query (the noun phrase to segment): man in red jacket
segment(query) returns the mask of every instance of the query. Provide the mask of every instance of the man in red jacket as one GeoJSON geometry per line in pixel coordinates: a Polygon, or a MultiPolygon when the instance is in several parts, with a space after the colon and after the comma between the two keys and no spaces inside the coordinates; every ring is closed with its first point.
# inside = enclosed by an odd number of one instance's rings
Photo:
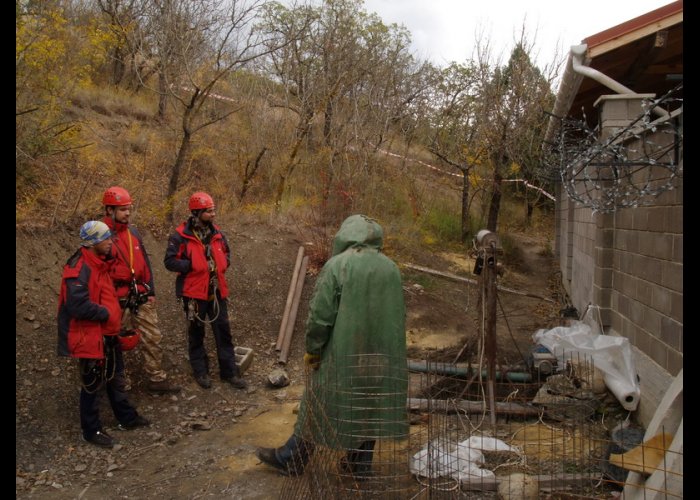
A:
{"type": "Polygon", "coordinates": [[[80,396],[80,419],[83,438],[92,444],[110,448],[114,445],[114,439],[103,429],[99,416],[99,390],[105,385],[111,407],[122,431],[150,425],[149,421],[138,414],[136,410],[129,402],[123,389],[123,379],[117,372],[118,357],[122,355],[118,337],[120,330],[121,310],[109,273],[112,243],[110,229],[101,221],[87,221],[80,229],[81,247],[68,260],[64,267],[59,299],[58,318],[58,355],[78,358],[82,385],[80,396]]]}
{"type": "Polygon", "coordinates": [[[241,378],[239,368],[236,362],[227,309],[228,290],[225,273],[230,264],[230,250],[225,236],[213,222],[216,213],[213,199],[208,193],[196,192],[190,197],[189,204],[191,215],[187,221],[181,224],[169,238],[164,261],[166,269],[178,273],[176,280],[176,295],[183,300],[184,309],[189,322],[188,335],[189,358],[196,382],[202,387],[208,389],[213,384],[209,375],[209,360],[204,344],[205,324],[211,324],[216,344],[220,379],[238,389],[246,389],[247,383],[241,378]]]}
{"type": "Polygon", "coordinates": [[[155,290],[152,270],[146,249],[139,233],[134,226],[129,224],[132,202],[130,194],[123,187],[111,186],[103,193],[103,203],[105,210],[103,221],[111,229],[113,244],[112,254],[114,261],[110,271],[123,312],[122,317],[122,325],[126,331],[130,328],[139,330],[141,334],[141,343],[144,360],[144,368],[149,378],[146,389],[154,393],[175,393],[181,391],[180,387],[171,383],[162,365],[163,354],[161,345],[162,335],[158,326],[158,318],[155,306],[155,290]]]}

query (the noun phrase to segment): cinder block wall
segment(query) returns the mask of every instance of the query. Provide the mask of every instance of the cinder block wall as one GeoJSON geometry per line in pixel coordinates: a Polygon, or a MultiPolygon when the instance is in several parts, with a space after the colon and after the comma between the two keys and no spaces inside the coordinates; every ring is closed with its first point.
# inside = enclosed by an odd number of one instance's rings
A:
{"type": "Polygon", "coordinates": [[[615,221],[613,290],[612,295],[612,328],[630,339],[632,343],[672,375],[676,375],[682,366],[683,338],[683,274],[682,189],[661,194],[658,205],[621,210],[616,214],[615,221]]]}
{"type": "Polygon", "coordinates": [[[683,184],[682,179],[676,179],[676,189],[662,193],[650,205],[619,209],[612,215],[596,214],[567,198],[565,191],[558,186],[556,227],[557,249],[564,284],[574,305],[582,315],[589,303],[600,307],[605,332],[614,335],[622,335],[628,338],[633,346],[642,392],[637,418],[644,425],[648,424],[672,378],[683,366],[683,184]]]}
{"type": "Polygon", "coordinates": [[[683,365],[683,188],[681,179],[678,183],[679,189],[665,192],[658,197],[653,205],[619,210],[614,216],[613,283],[611,298],[611,332],[626,336],[641,355],[636,358],[642,393],[638,414],[640,421],[645,424],[649,422],[672,377],[678,374],[683,365]]]}
{"type": "Polygon", "coordinates": [[[582,314],[593,298],[592,293],[593,289],[595,238],[595,220],[591,210],[581,206],[568,197],[565,190],[558,184],[556,188],[557,198],[555,214],[555,247],[562,276],[562,282],[574,306],[582,314]]]}

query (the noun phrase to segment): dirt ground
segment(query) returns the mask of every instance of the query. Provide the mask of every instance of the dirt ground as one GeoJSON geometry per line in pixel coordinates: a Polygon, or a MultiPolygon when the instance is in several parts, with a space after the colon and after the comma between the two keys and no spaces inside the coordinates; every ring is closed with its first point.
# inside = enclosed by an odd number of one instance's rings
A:
{"type": "MultiPolygon", "coordinates": [[[[243,216],[218,220],[232,247],[233,257],[227,280],[232,289],[229,308],[235,344],[254,349],[254,361],[244,375],[251,387],[243,393],[223,384],[215,377],[212,389],[201,389],[193,380],[187,358],[184,315],[174,297],[174,277],[162,264],[167,235],[142,231],[154,267],[160,325],[164,338],[164,365],[173,380],[184,388],[175,396],[153,396],[145,390],[141,354],[137,350],[126,354],[127,371],[133,384],[129,399],[153,424],[149,427],[121,433],[104,396],[100,415],[107,430],[120,442],[109,451],[81,441],[78,414],[79,385],[75,361],[57,357],[55,317],[62,265],[77,246],[76,227],[47,230],[16,231],[16,498],[98,499],[109,498],[217,498],[260,499],[277,497],[284,478],[258,461],[254,454],[255,446],[279,446],[290,435],[296,416],[293,412],[303,391],[303,325],[316,274],[306,277],[287,368],[292,383],[284,388],[271,388],[266,377],[277,365],[275,346],[298,247],[309,242],[302,229],[263,217],[243,216]]],[[[410,357],[419,358],[444,353],[451,357],[476,334],[476,286],[418,272],[401,265],[408,262],[472,279],[473,262],[464,255],[386,248],[402,269],[407,307],[407,333],[410,357]]],[[[515,362],[530,347],[532,334],[557,322],[560,305],[511,293],[500,293],[502,310],[498,323],[499,362],[515,362]]],[[[553,298],[553,263],[545,250],[546,240],[532,235],[511,235],[521,251],[519,261],[507,266],[500,285],[553,298]]],[[[215,349],[208,329],[207,344],[216,375],[215,349]]]]}

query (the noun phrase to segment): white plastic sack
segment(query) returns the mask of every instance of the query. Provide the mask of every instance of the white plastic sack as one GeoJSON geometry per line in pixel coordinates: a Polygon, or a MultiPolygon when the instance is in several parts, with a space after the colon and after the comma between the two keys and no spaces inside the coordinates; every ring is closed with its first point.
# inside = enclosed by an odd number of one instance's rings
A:
{"type": "Polygon", "coordinates": [[[474,436],[460,442],[455,446],[441,443],[436,440],[430,443],[423,449],[410,458],[409,467],[412,473],[424,477],[436,478],[442,476],[449,476],[461,482],[466,480],[494,478],[495,474],[490,470],[481,468],[484,462],[484,456],[481,450],[490,451],[512,451],[520,454],[520,449],[510,446],[498,439],[485,436],[474,436]]]}
{"type": "Polygon", "coordinates": [[[556,327],[549,330],[539,329],[533,336],[534,342],[542,345],[549,349],[557,358],[561,367],[565,366],[565,361],[571,358],[573,352],[592,358],[594,366],[603,372],[606,385],[626,410],[633,411],[637,408],[640,396],[640,390],[636,370],[633,363],[631,347],[628,338],[605,335],[594,333],[588,325],[580,321],[573,321],[569,327],[556,327]]]}
{"type": "Polygon", "coordinates": [[[461,447],[463,446],[472,449],[487,451],[507,451],[520,453],[519,449],[511,446],[499,439],[487,436],[473,436],[457,445],[461,447]]]}

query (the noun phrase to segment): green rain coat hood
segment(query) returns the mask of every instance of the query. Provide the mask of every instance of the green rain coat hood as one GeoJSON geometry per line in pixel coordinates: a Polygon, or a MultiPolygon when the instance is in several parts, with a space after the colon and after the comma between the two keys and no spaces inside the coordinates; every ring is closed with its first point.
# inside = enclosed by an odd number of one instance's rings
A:
{"type": "Polygon", "coordinates": [[[383,231],[380,225],[374,220],[363,215],[354,215],[349,217],[342,223],[340,228],[334,239],[332,251],[332,256],[335,256],[352,247],[365,246],[381,250],[383,243],[383,231]]]}
{"type": "Polygon", "coordinates": [[[320,273],[310,302],[305,343],[307,352],[321,356],[320,368],[312,372],[301,406],[295,433],[316,443],[338,449],[355,447],[367,439],[406,438],[408,430],[406,404],[408,372],[406,362],[405,307],[400,273],[394,262],[382,253],[383,230],[377,222],[362,215],[352,215],[344,221],[334,239],[331,256],[320,273]]]}

